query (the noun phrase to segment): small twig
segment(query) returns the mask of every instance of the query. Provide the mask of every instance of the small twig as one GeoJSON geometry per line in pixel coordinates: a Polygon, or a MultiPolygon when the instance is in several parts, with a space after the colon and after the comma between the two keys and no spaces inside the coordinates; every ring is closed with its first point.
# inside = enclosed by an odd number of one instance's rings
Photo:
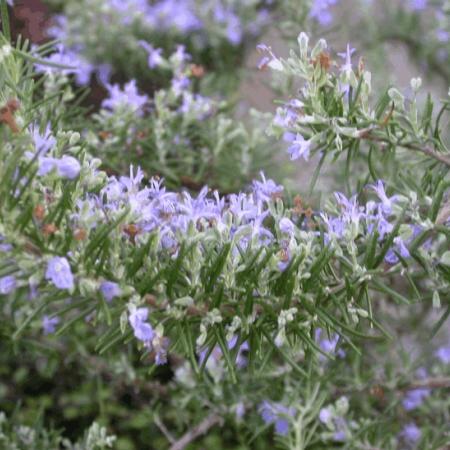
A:
{"type": "Polygon", "coordinates": [[[450,157],[448,157],[440,153],[438,153],[429,147],[428,146],[424,147],[421,147],[414,144],[403,144],[405,145],[399,144],[402,146],[406,148],[421,152],[433,158],[450,167],[450,157]]]}
{"type": "Polygon", "coordinates": [[[434,378],[428,378],[420,380],[415,380],[404,386],[397,386],[391,387],[388,385],[377,383],[379,384],[370,384],[357,388],[335,389],[335,395],[339,395],[348,394],[368,392],[373,393],[373,395],[384,395],[385,391],[396,392],[401,392],[424,388],[435,389],[443,389],[450,388],[450,377],[438,377],[434,378]]]}
{"type": "Polygon", "coordinates": [[[450,198],[442,207],[438,213],[436,220],[436,225],[443,225],[450,217],[450,198]]]}
{"type": "Polygon", "coordinates": [[[208,430],[216,425],[222,424],[223,420],[218,414],[212,414],[207,417],[201,422],[196,426],[183,435],[180,439],[171,445],[170,450],[183,450],[184,448],[198,437],[206,433],[208,430]]]}
{"type": "Polygon", "coordinates": [[[154,418],[154,422],[155,424],[164,435],[170,443],[170,444],[174,444],[176,441],[176,440],[168,430],[164,423],[161,420],[158,415],[155,414],[154,418]]]}
{"type": "Polygon", "coordinates": [[[437,377],[435,378],[429,378],[421,380],[417,380],[412,382],[402,390],[411,390],[423,388],[450,388],[450,377],[437,377]]]}
{"type": "MultiPolygon", "coordinates": [[[[437,152],[428,146],[422,147],[418,145],[411,143],[394,143],[395,145],[412,150],[420,152],[435,159],[440,162],[450,167],[450,157],[437,152]]],[[[385,138],[381,137],[372,135],[372,133],[377,127],[370,127],[360,130],[359,131],[359,138],[362,139],[388,144],[390,142],[385,138]]]]}

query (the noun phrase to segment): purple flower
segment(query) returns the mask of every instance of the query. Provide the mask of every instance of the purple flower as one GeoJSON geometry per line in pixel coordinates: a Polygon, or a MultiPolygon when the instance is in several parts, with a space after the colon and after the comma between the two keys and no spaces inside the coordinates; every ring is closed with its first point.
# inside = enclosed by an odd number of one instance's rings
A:
{"type": "Polygon", "coordinates": [[[261,182],[256,180],[253,181],[253,191],[257,199],[257,200],[266,201],[266,202],[279,196],[280,196],[284,188],[281,185],[277,185],[272,179],[266,180],[264,173],[260,172],[261,177],[262,181],[261,182]]]}
{"type": "Polygon", "coordinates": [[[382,180],[378,180],[376,184],[371,186],[370,187],[374,190],[381,201],[380,209],[381,208],[383,213],[386,214],[391,214],[393,205],[395,201],[397,198],[397,196],[388,197],[385,191],[385,189],[384,184],[382,180]]]}
{"type": "Polygon", "coordinates": [[[56,166],[57,168],[57,159],[52,157],[48,157],[40,156],[38,160],[38,166],[39,164],[37,175],[39,176],[43,176],[47,174],[52,171],[56,166]]]}
{"type": "Polygon", "coordinates": [[[410,443],[415,443],[420,440],[421,436],[421,430],[417,427],[415,423],[409,423],[404,426],[401,435],[405,440],[406,441],[410,443]]]}
{"type": "Polygon", "coordinates": [[[258,69],[261,70],[267,67],[271,59],[267,56],[263,56],[258,63],[257,66],[258,69]]]}
{"type": "Polygon", "coordinates": [[[265,400],[260,404],[259,409],[260,414],[263,420],[267,424],[275,424],[275,433],[282,435],[287,435],[289,431],[289,418],[295,416],[295,409],[291,407],[289,408],[279,403],[270,402],[265,400]]]}
{"type": "Polygon", "coordinates": [[[369,233],[373,233],[375,225],[379,234],[379,240],[383,240],[386,234],[391,233],[394,227],[384,216],[382,208],[380,205],[374,202],[368,202],[366,205],[367,216],[368,222],[367,220],[368,229],[369,233]],[[376,214],[372,214],[374,209],[377,210],[376,214]]]}
{"type": "Polygon", "coordinates": [[[96,75],[100,83],[105,86],[108,84],[111,77],[112,67],[110,64],[106,63],[101,63],[103,64],[99,64],[96,68],[96,75]]]}
{"type": "Polygon", "coordinates": [[[145,41],[142,40],[138,41],[139,45],[147,52],[148,56],[147,62],[150,69],[151,68],[152,69],[159,66],[163,63],[163,59],[161,55],[163,50],[160,48],[155,48],[150,44],[145,41]]]}
{"type": "Polygon", "coordinates": [[[45,278],[50,281],[59,289],[65,289],[72,290],[74,287],[74,280],[69,263],[65,257],[60,257],[56,256],[48,261],[47,269],[45,274],[45,278]]]}
{"type": "MultiPolygon", "coordinates": [[[[336,348],[339,341],[339,337],[336,333],[332,335],[330,339],[326,337],[322,337],[323,330],[320,328],[315,329],[315,339],[322,351],[331,355],[338,354],[336,355],[342,358],[345,357],[345,350],[339,349],[336,353],[336,348]]],[[[320,353],[319,358],[323,362],[326,358],[326,356],[320,353]]]]}
{"type": "Polygon", "coordinates": [[[331,24],[332,20],[332,16],[329,10],[330,7],[336,4],[338,0],[314,0],[309,14],[310,17],[318,21],[321,26],[327,26],[331,24]]]}
{"type": "Polygon", "coordinates": [[[404,408],[408,411],[412,410],[418,407],[422,404],[424,399],[430,395],[431,391],[427,388],[421,388],[408,391],[405,397],[402,402],[404,408]]]}
{"type": "Polygon", "coordinates": [[[56,47],[57,51],[53,53],[49,56],[41,59],[50,63],[67,67],[65,68],[61,68],[41,63],[36,63],[35,66],[37,72],[46,73],[60,73],[64,75],[75,74],[76,80],[78,84],[83,85],[87,84],[89,82],[91,74],[94,68],[92,64],[88,62],[85,58],[76,52],[67,48],[62,44],[58,44],[56,47]]]}
{"type": "Polygon", "coordinates": [[[281,219],[279,223],[279,228],[282,233],[285,233],[291,236],[294,234],[295,226],[293,222],[289,219],[285,217],[281,219]]]}
{"type": "MultiPolygon", "coordinates": [[[[177,96],[179,95],[190,86],[191,82],[188,77],[184,75],[179,75],[181,76],[174,77],[171,81],[171,85],[174,92],[177,96]]],[[[184,112],[186,112],[190,109],[189,107],[190,105],[183,104],[182,108],[180,109],[184,112]]],[[[183,103],[187,100],[183,99],[183,103]]]]}
{"type": "Polygon", "coordinates": [[[182,103],[178,111],[185,114],[190,113],[195,114],[198,120],[204,120],[212,113],[212,104],[210,98],[197,94],[193,94],[190,92],[185,90],[190,84],[190,80],[185,76],[178,78],[174,78],[172,81],[172,88],[175,94],[178,95],[183,94],[182,103]]]}
{"type": "Polygon", "coordinates": [[[171,58],[174,58],[178,63],[182,63],[186,61],[190,61],[191,60],[191,56],[190,54],[186,52],[186,46],[181,44],[178,44],[176,48],[176,52],[173,54],[171,58]]]}
{"type": "Polygon", "coordinates": [[[322,408],[319,413],[319,419],[322,423],[326,424],[330,423],[333,418],[333,415],[330,409],[330,407],[325,407],[327,408],[322,408]]]}
{"type": "Polygon", "coordinates": [[[235,409],[236,418],[238,421],[242,419],[245,414],[245,406],[243,402],[240,402],[236,404],[235,409]]]}
{"type": "Polygon", "coordinates": [[[157,26],[161,29],[167,29],[174,28],[178,30],[182,33],[188,33],[202,28],[203,25],[199,18],[195,15],[196,5],[190,0],[185,0],[181,2],[178,0],[166,0],[157,2],[147,10],[146,19],[150,26],[157,26]]]}
{"type": "Polygon", "coordinates": [[[273,123],[277,126],[282,128],[286,128],[294,126],[300,112],[304,106],[304,103],[297,99],[293,99],[288,102],[284,108],[277,108],[273,123]]]}
{"type": "Polygon", "coordinates": [[[240,44],[243,36],[243,32],[240,19],[231,9],[227,9],[219,2],[214,9],[214,16],[215,20],[221,24],[225,25],[226,34],[229,41],[232,45],[236,45],[240,44]]]}
{"type": "Polygon", "coordinates": [[[14,276],[10,275],[0,278],[0,294],[5,295],[9,294],[15,290],[16,288],[16,280],[14,276]]]}
{"type": "Polygon", "coordinates": [[[88,61],[80,55],[74,54],[73,58],[74,58],[77,69],[75,73],[75,80],[78,85],[82,86],[89,85],[91,77],[94,70],[94,66],[88,61]]]}
{"type": "Polygon", "coordinates": [[[350,47],[350,44],[347,44],[347,47],[346,52],[342,53],[338,53],[338,55],[344,59],[345,63],[341,66],[340,70],[348,75],[352,70],[352,65],[351,58],[353,54],[355,51],[355,49],[350,47]]]}
{"type": "MultiPolygon", "coordinates": [[[[243,354],[244,351],[248,351],[249,349],[249,345],[247,341],[245,341],[240,345],[236,358],[236,366],[240,369],[246,366],[248,361],[246,357],[243,354]]],[[[228,349],[232,349],[236,346],[238,338],[238,337],[239,336],[235,335],[227,342],[228,349]]]]}
{"type": "Polygon", "coordinates": [[[29,291],[28,298],[29,300],[33,300],[37,298],[39,294],[38,286],[34,282],[30,282],[29,285],[29,291]]]}
{"type": "Polygon", "coordinates": [[[135,80],[132,80],[125,85],[122,91],[117,84],[111,85],[105,85],[109,93],[109,98],[103,100],[102,105],[103,108],[108,109],[114,112],[124,107],[129,107],[138,114],[138,116],[142,115],[142,108],[148,101],[148,97],[145,95],[139,96],[135,80]]]}
{"type": "Polygon", "coordinates": [[[342,442],[346,440],[347,439],[347,435],[345,431],[341,430],[334,432],[333,438],[335,441],[342,442]]]}
{"type": "Polygon", "coordinates": [[[448,346],[440,347],[435,353],[436,357],[443,363],[446,364],[450,364],[450,345],[448,346]]]}
{"type": "Polygon", "coordinates": [[[346,421],[343,417],[337,416],[332,407],[330,406],[322,408],[319,413],[319,421],[335,430],[333,437],[334,440],[342,442],[347,439],[348,425],[346,421]]]}
{"type": "Polygon", "coordinates": [[[420,11],[426,9],[427,5],[427,0],[410,0],[410,8],[415,11],[420,11]]]}
{"type": "Polygon", "coordinates": [[[4,242],[5,240],[5,239],[1,234],[0,237],[0,252],[8,253],[9,252],[13,249],[13,246],[9,243],[4,242]]]}
{"type": "Polygon", "coordinates": [[[311,140],[305,140],[303,136],[299,133],[295,134],[290,132],[286,132],[283,136],[284,141],[291,143],[292,145],[289,146],[288,151],[291,160],[295,160],[301,157],[306,161],[308,161],[310,153],[311,144],[311,140]]]}
{"type": "Polygon", "coordinates": [[[442,29],[440,29],[436,31],[436,35],[437,39],[441,42],[447,43],[450,39],[450,35],[449,31],[442,29]]]}
{"type": "Polygon", "coordinates": [[[68,18],[62,14],[56,14],[52,16],[52,20],[53,24],[47,29],[47,33],[48,37],[51,37],[62,42],[66,41],[67,39],[69,25],[68,24],[68,18]]]}
{"type": "Polygon", "coordinates": [[[365,216],[364,210],[359,204],[355,195],[348,199],[345,196],[345,195],[339,192],[335,192],[334,196],[338,204],[342,210],[342,216],[340,217],[345,223],[349,224],[354,223],[358,223],[360,219],[365,216]]]}
{"type": "Polygon", "coordinates": [[[143,342],[149,346],[154,336],[153,330],[150,324],[146,323],[148,315],[148,309],[143,307],[144,308],[138,308],[129,315],[129,322],[134,332],[134,336],[139,340],[143,342]]]}
{"type": "MultiPolygon", "coordinates": [[[[219,346],[217,344],[213,349],[208,358],[207,363],[209,363],[209,361],[215,362],[220,361],[220,360],[223,356],[222,352],[219,346]]],[[[205,360],[207,356],[208,352],[208,348],[202,348],[198,353],[199,360],[199,364],[201,365],[205,364],[205,360]]]]}
{"type": "Polygon", "coordinates": [[[55,332],[56,328],[56,327],[60,321],[59,317],[54,317],[50,318],[49,316],[45,315],[44,315],[42,319],[42,326],[44,334],[45,335],[47,335],[55,332]]]}
{"type": "Polygon", "coordinates": [[[157,335],[157,336],[153,338],[152,343],[153,350],[155,353],[155,361],[156,365],[163,365],[167,363],[167,351],[169,347],[171,341],[166,337],[157,335]]]}
{"type": "Polygon", "coordinates": [[[409,258],[410,254],[408,249],[405,244],[405,243],[400,237],[396,237],[395,239],[394,237],[394,247],[390,249],[387,253],[384,260],[390,264],[395,264],[399,262],[399,259],[396,253],[396,252],[400,254],[402,258],[409,258]]]}
{"type": "Polygon", "coordinates": [[[286,247],[281,249],[280,254],[279,256],[280,260],[277,264],[278,269],[282,272],[283,272],[288,268],[290,264],[292,259],[292,255],[288,247],[286,247]]]}
{"type": "Polygon", "coordinates": [[[35,123],[29,126],[29,130],[33,140],[36,151],[40,154],[44,155],[52,148],[56,145],[56,139],[52,136],[51,127],[49,123],[46,126],[46,128],[43,134],[40,133],[39,126],[35,123]]]}
{"type": "Polygon", "coordinates": [[[259,52],[263,52],[266,53],[266,54],[258,64],[258,69],[262,69],[268,66],[274,69],[278,69],[278,70],[283,67],[280,61],[275,55],[270,47],[265,44],[258,44],[256,47],[259,52]]]}
{"type": "Polygon", "coordinates": [[[56,160],[56,165],[58,172],[61,177],[73,180],[78,176],[81,168],[78,160],[73,157],[65,155],[60,160],[56,160]]]}
{"type": "Polygon", "coordinates": [[[106,300],[110,302],[111,301],[116,297],[121,295],[121,290],[117,283],[109,281],[105,281],[101,283],[100,287],[100,291],[105,299],[106,300]]]}
{"type": "Polygon", "coordinates": [[[232,45],[236,46],[240,44],[242,40],[243,35],[243,31],[241,25],[239,17],[235,15],[229,17],[228,23],[226,29],[226,34],[229,41],[232,45]]]}

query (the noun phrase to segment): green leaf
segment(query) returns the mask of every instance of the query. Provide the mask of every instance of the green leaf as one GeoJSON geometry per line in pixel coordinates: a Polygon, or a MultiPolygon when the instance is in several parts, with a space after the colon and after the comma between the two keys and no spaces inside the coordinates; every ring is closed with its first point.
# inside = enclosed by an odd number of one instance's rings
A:
{"type": "Polygon", "coordinates": [[[235,365],[234,361],[231,356],[225,338],[223,328],[220,324],[215,326],[214,327],[214,332],[218,343],[220,347],[228,369],[232,384],[236,384],[237,382],[236,374],[235,369],[235,365]]]}
{"type": "Polygon", "coordinates": [[[7,41],[11,41],[10,23],[9,20],[8,7],[6,1],[7,0],[0,0],[0,8],[1,14],[2,30],[3,34],[7,41]]]}

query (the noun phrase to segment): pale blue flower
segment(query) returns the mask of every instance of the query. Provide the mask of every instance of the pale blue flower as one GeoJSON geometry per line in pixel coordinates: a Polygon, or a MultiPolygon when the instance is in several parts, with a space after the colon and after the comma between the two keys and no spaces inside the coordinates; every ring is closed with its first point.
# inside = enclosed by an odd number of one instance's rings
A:
{"type": "Polygon", "coordinates": [[[57,324],[58,325],[60,321],[59,317],[54,317],[50,318],[49,316],[45,315],[44,315],[42,319],[42,326],[44,335],[47,335],[55,332],[57,324]]]}
{"type": "Polygon", "coordinates": [[[142,308],[138,308],[129,315],[129,322],[134,331],[134,335],[138,340],[142,341],[148,345],[150,344],[154,336],[153,330],[150,324],[146,323],[148,315],[148,309],[143,307],[142,308]]]}
{"type": "Polygon", "coordinates": [[[417,408],[423,403],[424,399],[430,395],[431,391],[427,388],[419,388],[417,389],[409,390],[406,395],[402,402],[403,406],[405,410],[410,411],[417,408]]]}
{"type": "Polygon", "coordinates": [[[330,7],[336,4],[338,0],[314,0],[310,10],[309,16],[313,18],[318,21],[321,26],[327,26],[331,24],[332,20],[332,15],[330,11],[330,7]]]}
{"type": "Polygon", "coordinates": [[[58,173],[61,177],[69,179],[74,179],[78,176],[81,169],[79,161],[73,157],[65,155],[61,159],[56,161],[56,165],[58,173]]]}
{"type": "Polygon", "coordinates": [[[5,295],[9,294],[15,290],[16,288],[16,280],[14,276],[10,275],[0,278],[0,294],[5,295]]]}
{"type": "Polygon", "coordinates": [[[305,140],[303,136],[299,133],[295,134],[290,132],[286,132],[283,136],[283,140],[292,144],[288,147],[288,151],[291,160],[296,160],[303,156],[304,161],[308,161],[310,154],[311,144],[311,140],[305,140]]]}
{"type": "Polygon", "coordinates": [[[417,11],[421,11],[427,8],[427,0],[410,0],[410,6],[412,10],[417,11]]]}
{"type": "Polygon", "coordinates": [[[446,346],[444,346],[439,348],[435,353],[436,357],[443,363],[446,364],[450,364],[450,345],[446,346]]]}
{"type": "Polygon", "coordinates": [[[105,300],[110,301],[111,301],[116,297],[121,295],[121,290],[118,284],[114,282],[109,281],[105,281],[101,283],[100,287],[100,291],[105,299],[105,300]]]}
{"type": "Polygon", "coordinates": [[[295,226],[293,222],[289,219],[285,217],[279,221],[279,228],[282,233],[285,233],[291,236],[294,234],[295,226]]]}
{"type": "Polygon", "coordinates": [[[265,401],[260,404],[259,409],[262,418],[266,424],[275,424],[275,433],[282,435],[287,435],[289,431],[289,425],[290,421],[289,418],[295,416],[295,409],[291,407],[287,407],[280,403],[265,401]]]}
{"type": "Polygon", "coordinates": [[[57,165],[57,159],[52,157],[45,157],[43,156],[38,158],[38,170],[37,175],[39,176],[43,176],[51,172],[57,165]]]}
{"type": "Polygon", "coordinates": [[[420,429],[417,427],[415,423],[409,423],[404,426],[401,434],[404,439],[408,442],[411,443],[415,443],[420,440],[422,434],[420,429]]]}
{"type": "Polygon", "coordinates": [[[345,63],[341,66],[340,70],[348,75],[352,70],[352,65],[351,58],[353,54],[355,51],[355,49],[350,47],[350,44],[347,44],[346,52],[342,53],[338,53],[338,55],[344,59],[345,63]]]}
{"type": "Polygon", "coordinates": [[[40,128],[38,124],[34,123],[34,124],[30,125],[29,130],[34,143],[35,149],[38,154],[44,155],[51,149],[56,145],[56,139],[53,137],[50,124],[48,123],[46,126],[45,130],[42,134],[39,128],[40,128]]]}
{"type": "Polygon", "coordinates": [[[132,109],[138,116],[142,115],[144,106],[148,101],[148,97],[145,95],[139,95],[135,79],[131,80],[121,89],[118,84],[110,85],[105,85],[109,93],[109,97],[102,101],[102,107],[115,112],[121,108],[127,107],[132,109]]]}
{"type": "Polygon", "coordinates": [[[159,66],[163,63],[164,59],[161,55],[163,50],[160,48],[155,48],[150,44],[147,42],[143,40],[139,40],[138,42],[141,47],[147,52],[148,56],[147,62],[150,69],[151,68],[152,69],[159,66]]]}
{"type": "Polygon", "coordinates": [[[72,290],[74,287],[74,280],[69,263],[65,257],[60,257],[56,256],[48,261],[47,269],[45,274],[45,278],[50,281],[59,289],[65,289],[72,290]]]}

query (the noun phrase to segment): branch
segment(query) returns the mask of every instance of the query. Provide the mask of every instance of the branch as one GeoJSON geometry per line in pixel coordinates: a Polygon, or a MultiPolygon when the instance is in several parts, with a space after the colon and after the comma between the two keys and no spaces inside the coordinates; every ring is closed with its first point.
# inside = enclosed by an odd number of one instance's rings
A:
{"type": "Polygon", "coordinates": [[[425,147],[421,147],[414,144],[405,144],[403,145],[399,144],[402,146],[406,148],[421,152],[433,158],[450,167],[450,157],[448,157],[442,154],[435,151],[431,148],[427,146],[425,147]]]}
{"type": "Polygon", "coordinates": [[[429,378],[421,380],[417,380],[412,382],[406,386],[403,390],[411,390],[423,388],[450,388],[450,377],[437,377],[435,378],[429,378]]]}
{"type": "Polygon", "coordinates": [[[176,440],[168,430],[164,423],[161,420],[158,415],[155,415],[154,418],[154,422],[155,424],[160,430],[171,444],[174,444],[176,440]]]}
{"type": "Polygon", "coordinates": [[[388,144],[390,143],[394,145],[420,152],[428,156],[433,158],[449,167],[450,167],[450,157],[443,154],[437,152],[428,146],[422,147],[418,145],[411,143],[392,143],[385,138],[378,136],[373,136],[371,133],[377,128],[373,127],[359,130],[359,139],[363,139],[388,144]]]}
{"type": "Polygon", "coordinates": [[[374,384],[370,384],[356,388],[339,388],[335,390],[334,395],[352,394],[368,392],[376,396],[384,396],[385,391],[396,392],[401,392],[424,388],[435,389],[443,389],[450,388],[450,377],[432,377],[424,379],[411,381],[411,382],[405,385],[397,385],[392,387],[388,385],[378,383],[374,384]]]}
{"type": "Polygon", "coordinates": [[[205,434],[208,430],[216,425],[221,425],[223,421],[219,415],[215,414],[211,414],[211,415],[207,417],[195,427],[186,433],[177,441],[171,446],[169,450],[182,450],[189,444],[201,435],[205,434]]]}

